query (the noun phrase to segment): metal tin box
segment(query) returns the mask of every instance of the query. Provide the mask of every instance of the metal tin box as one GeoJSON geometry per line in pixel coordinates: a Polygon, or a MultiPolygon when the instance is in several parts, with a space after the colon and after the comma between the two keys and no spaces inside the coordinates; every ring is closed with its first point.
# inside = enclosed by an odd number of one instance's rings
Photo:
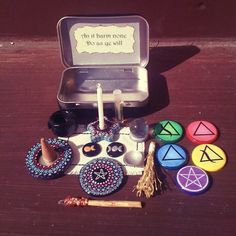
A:
{"type": "Polygon", "coordinates": [[[116,88],[121,90],[125,107],[139,107],[144,105],[147,101],[149,95],[148,90],[148,79],[146,67],[149,57],[149,29],[147,21],[141,16],[131,16],[95,17],[65,17],[59,20],[57,27],[61,50],[61,55],[62,61],[66,68],[63,72],[57,96],[58,102],[62,109],[93,108],[97,106],[96,85],[100,83],[103,90],[103,100],[105,108],[113,106],[113,92],[116,88]]]}

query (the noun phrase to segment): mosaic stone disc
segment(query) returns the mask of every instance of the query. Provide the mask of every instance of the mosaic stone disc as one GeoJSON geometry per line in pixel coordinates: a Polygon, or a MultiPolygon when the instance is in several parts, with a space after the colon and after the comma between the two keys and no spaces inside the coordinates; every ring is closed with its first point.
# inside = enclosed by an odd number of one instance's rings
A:
{"type": "Polygon", "coordinates": [[[62,140],[53,138],[49,139],[47,139],[47,143],[52,146],[57,153],[58,154],[58,158],[49,166],[44,165],[39,162],[39,160],[42,154],[41,144],[37,143],[33,146],[31,148],[28,152],[26,156],[26,166],[30,175],[36,178],[45,179],[51,179],[56,178],[64,174],[64,173],[70,165],[72,161],[72,150],[70,146],[67,141],[62,140]]]}
{"type": "Polygon", "coordinates": [[[89,162],[85,165],[82,168],[80,172],[79,179],[82,188],[87,194],[95,196],[103,196],[108,195],[112,193],[118,189],[122,183],[124,175],[123,170],[120,164],[116,161],[112,159],[104,158],[98,158],[89,162]]]}

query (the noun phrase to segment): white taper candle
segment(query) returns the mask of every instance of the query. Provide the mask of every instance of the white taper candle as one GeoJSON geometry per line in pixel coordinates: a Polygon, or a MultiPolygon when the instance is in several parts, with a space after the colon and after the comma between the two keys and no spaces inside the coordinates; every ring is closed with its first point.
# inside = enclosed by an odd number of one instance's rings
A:
{"type": "Polygon", "coordinates": [[[98,110],[99,124],[99,128],[100,130],[104,130],[105,127],[104,122],[104,117],[103,102],[103,95],[102,88],[100,83],[98,83],[97,86],[97,100],[98,110]]]}

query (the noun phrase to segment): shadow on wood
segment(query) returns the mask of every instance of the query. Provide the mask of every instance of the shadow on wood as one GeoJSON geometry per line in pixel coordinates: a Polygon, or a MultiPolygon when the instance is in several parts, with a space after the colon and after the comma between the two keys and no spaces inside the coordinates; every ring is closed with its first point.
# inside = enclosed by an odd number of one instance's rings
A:
{"type": "Polygon", "coordinates": [[[182,63],[195,55],[200,52],[199,48],[193,45],[185,45],[181,46],[167,46],[152,48],[150,51],[150,56],[149,63],[147,68],[149,72],[149,76],[151,77],[155,77],[157,75],[167,71],[182,63]]]}
{"type": "Polygon", "coordinates": [[[162,47],[152,48],[150,52],[150,56],[149,61],[147,68],[148,72],[149,100],[148,104],[142,108],[130,108],[126,110],[125,115],[127,117],[138,117],[147,115],[161,110],[169,105],[169,99],[168,86],[166,78],[160,74],[171,69],[187,60],[195,55],[201,51],[198,47],[190,45],[191,46],[174,46],[166,47],[168,46],[162,47]]]}

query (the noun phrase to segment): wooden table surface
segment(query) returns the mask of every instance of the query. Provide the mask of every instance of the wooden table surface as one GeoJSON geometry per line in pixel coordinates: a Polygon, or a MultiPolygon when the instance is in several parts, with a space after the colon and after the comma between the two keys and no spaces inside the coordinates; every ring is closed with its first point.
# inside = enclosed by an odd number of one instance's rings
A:
{"type": "MultiPolygon", "coordinates": [[[[68,195],[88,197],[80,187],[76,176],[67,176],[54,180],[43,181],[32,178],[25,167],[25,156],[29,148],[43,137],[53,137],[47,126],[48,117],[58,109],[56,96],[63,67],[61,63],[58,45],[56,39],[20,38],[1,38],[0,43],[0,112],[0,148],[1,152],[0,173],[1,192],[0,197],[0,235],[36,235],[40,236],[49,235],[156,235],[218,235],[231,236],[235,235],[236,209],[236,184],[235,180],[236,150],[235,140],[236,134],[235,122],[236,106],[236,48],[235,39],[162,39],[159,43],[152,39],[150,46],[150,60],[147,68],[149,73],[150,101],[146,107],[133,112],[126,111],[126,115],[132,118],[143,116],[150,125],[164,119],[172,119],[178,121],[185,127],[192,121],[202,119],[211,121],[219,128],[220,136],[215,144],[224,149],[227,154],[228,160],[227,164],[221,171],[209,173],[213,180],[212,186],[206,193],[196,196],[191,196],[180,191],[175,182],[176,171],[166,171],[165,175],[169,186],[164,193],[147,200],[143,197],[137,198],[132,190],[139,178],[138,176],[129,176],[123,188],[115,194],[102,198],[108,200],[141,200],[146,204],[142,209],[108,208],[87,207],[81,208],[68,208],[57,205],[57,201],[68,195]]],[[[190,153],[195,146],[185,138],[180,142],[190,153]]]]}

